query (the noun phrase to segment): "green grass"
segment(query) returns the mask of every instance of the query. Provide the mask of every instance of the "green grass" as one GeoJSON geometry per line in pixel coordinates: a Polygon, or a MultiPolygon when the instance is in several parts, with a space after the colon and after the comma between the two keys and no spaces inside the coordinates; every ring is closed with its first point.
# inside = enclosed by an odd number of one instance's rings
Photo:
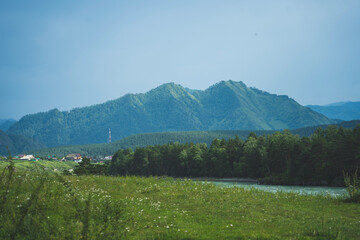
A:
{"type": "MultiPolygon", "coordinates": [[[[19,170],[28,170],[43,169],[47,171],[57,171],[61,172],[66,169],[71,169],[76,165],[78,164],[73,161],[69,161],[63,162],[56,161],[40,160],[35,162],[26,160],[13,160],[15,167],[19,170]]],[[[0,169],[2,169],[10,164],[8,163],[10,162],[5,161],[0,161],[0,169]]]]}
{"type": "Polygon", "coordinates": [[[226,188],[221,188],[211,184],[204,184],[196,182],[167,179],[128,177],[119,178],[115,177],[74,177],[72,181],[77,181],[79,187],[86,189],[90,186],[95,186],[104,190],[115,199],[124,199],[129,213],[136,224],[132,223],[130,227],[129,236],[135,239],[154,238],[166,238],[170,236],[176,238],[179,232],[180,238],[199,239],[317,239],[360,239],[360,205],[344,203],[339,199],[335,199],[329,196],[306,196],[293,193],[272,193],[254,190],[246,190],[238,187],[226,188]]]}
{"type": "Polygon", "coordinates": [[[223,188],[210,184],[185,180],[174,180],[170,178],[115,177],[97,176],[61,176],[53,173],[17,171],[13,172],[7,170],[1,174],[0,203],[0,239],[170,239],[360,239],[360,204],[350,203],[328,196],[301,195],[293,193],[272,193],[255,190],[247,190],[237,187],[223,188]]]}

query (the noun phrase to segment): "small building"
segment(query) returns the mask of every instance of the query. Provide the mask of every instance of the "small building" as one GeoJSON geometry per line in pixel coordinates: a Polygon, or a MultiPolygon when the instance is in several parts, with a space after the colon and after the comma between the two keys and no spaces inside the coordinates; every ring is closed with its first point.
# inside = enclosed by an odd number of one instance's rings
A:
{"type": "Polygon", "coordinates": [[[75,161],[76,160],[82,160],[82,158],[81,154],[68,154],[66,157],[66,159],[75,161]]]}
{"type": "Polygon", "coordinates": [[[28,161],[33,160],[36,158],[32,155],[24,155],[19,159],[22,160],[30,160],[28,161]]]}

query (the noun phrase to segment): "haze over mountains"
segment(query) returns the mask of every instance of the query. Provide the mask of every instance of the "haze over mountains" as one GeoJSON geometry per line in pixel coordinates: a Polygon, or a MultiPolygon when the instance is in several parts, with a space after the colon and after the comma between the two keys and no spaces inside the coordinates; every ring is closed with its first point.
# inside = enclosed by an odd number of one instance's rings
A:
{"type": "Polygon", "coordinates": [[[7,131],[11,126],[13,124],[17,121],[13,119],[0,119],[0,130],[3,131],[7,131]]]}
{"type": "Polygon", "coordinates": [[[0,155],[8,156],[8,151],[6,147],[8,147],[10,151],[11,154],[15,154],[24,152],[36,149],[41,149],[46,147],[45,145],[29,137],[19,135],[9,134],[6,133],[1,130],[0,131],[0,155]]]}
{"type": "Polygon", "coordinates": [[[339,103],[334,103],[327,105],[322,106],[316,105],[308,105],[307,107],[311,108],[311,109],[320,113],[328,117],[328,118],[345,120],[348,121],[353,120],[360,119],[360,102],[337,102],[339,103]]]}
{"type": "Polygon", "coordinates": [[[329,124],[334,122],[323,115],[301,105],[289,97],[272,94],[253,88],[248,88],[243,82],[222,81],[203,91],[186,89],[173,83],[164,84],[144,94],[128,94],[120,98],[105,103],[87,107],[74,109],[70,111],[61,111],[54,109],[47,112],[27,115],[11,126],[7,133],[27,136],[35,139],[49,146],[70,145],[107,142],[108,137],[108,131],[111,127],[113,140],[117,140],[129,135],[138,133],[176,131],[211,130],[261,130],[292,129],[309,126],[329,124]]]}

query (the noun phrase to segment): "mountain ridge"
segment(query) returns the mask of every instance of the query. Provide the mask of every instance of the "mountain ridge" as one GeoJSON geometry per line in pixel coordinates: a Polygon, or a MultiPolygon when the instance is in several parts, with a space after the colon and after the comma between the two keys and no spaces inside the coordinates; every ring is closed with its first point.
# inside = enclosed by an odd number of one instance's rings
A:
{"type": "Polygon", "coordinates": [[[44,143],[48,146],[68,145],[106,142],[108,129],[111,128],[114,140],[138,133],[174,131],[219,130],[229,130],[233,129],[246,130],[260,130],[291,129],[308,126],[334,123],[330,119],[298,104],[295,100],[283,95],[272,94],[253,88],[249,88],[242,82],[237,82],[231,80],[218,82],[203,91],[199,90],[189,91],[181,85],[173,83],[163,84],[145,93],[133,94],[127,94],[120,98],[91,106],[73,109],[69,111],[61,111],[54,109],[44,113],[39,113],[25,116],[11,126],[8,132],[14,134],[27,136],[44,143]]]}

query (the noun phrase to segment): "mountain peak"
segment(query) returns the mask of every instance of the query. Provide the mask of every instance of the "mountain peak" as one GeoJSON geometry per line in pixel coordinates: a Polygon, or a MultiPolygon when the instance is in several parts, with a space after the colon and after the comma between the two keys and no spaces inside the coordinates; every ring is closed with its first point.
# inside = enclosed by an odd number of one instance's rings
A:
{"type": "Polygon", "coordinates": [[[151,92],[158,91],[162,91],[166,90],[164,91],[175,90],[185,90],[180,84],[176,84],[173,82],[169,82],[171,83],[166,83],[159,86],[149,91],[149,93],[151,92]]]}
{"type": "Polygon", "coordinates": [[[209,89],[218,88],[229,88],[234,90],[235,89],[240,89],[245,90],[249,89],[242,81],[236,82],[238,81],[228,80],[226,81],[224,80],[221,81],[209,87],[207,90],[209,89]]]}
{"type": "Polygon", "coordinates": [[[170,82],[171,83],[166,83],[161,85],[158,87],[151,90],[144,95],[147,95],[145,96],[158,98],[163,97],[163,98],[172,97],[178,99],[187,98],[189,97],[195,100],[195,97],[188,91],[183,87],[181,85],[170,82]]]}
{"type": "Polygon", "coordinates": [[[242,81],[238,82],[231,80],[227,80],[229,81],[221,81],[211,86],[207,89],[204,91],[211,95],[215,94],[219,94],[219,96],[224,95],[223,97],[229,98],[231,96],[230,95],[236,98],[237,98],[237,96],[243,95],[250,91],[250,87],[249,89],[242,81]]]}

